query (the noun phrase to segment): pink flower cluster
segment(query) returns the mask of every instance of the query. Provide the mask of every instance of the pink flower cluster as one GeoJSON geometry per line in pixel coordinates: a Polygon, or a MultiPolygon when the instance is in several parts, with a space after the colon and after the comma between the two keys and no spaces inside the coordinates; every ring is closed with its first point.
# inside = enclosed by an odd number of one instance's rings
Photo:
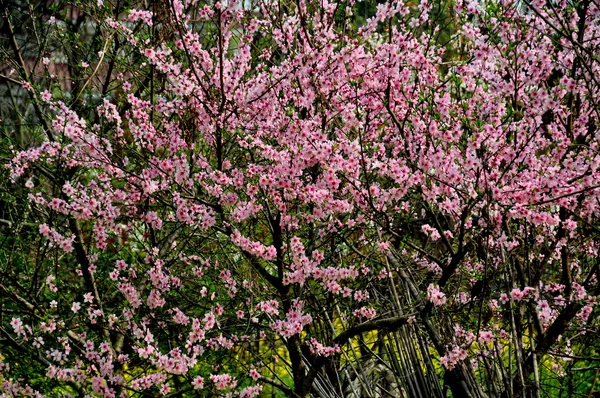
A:
{"type": "Polygon", "coordinates": [[[444,305],[447,301],[446,295],[435,285],[431,283],[428,287],[427,292],[427,298],[430,302],[436,306],[440,306],[444,305]]]}
{"type": "Polygon", "coordinates": [[[129,21],[133,22],[141,20],[142,21],[148,26],[152,26],[153,22],[152,23],[153,17],[152,12],[148,11],[138,10],[133,9],[129,12],[128,19],[129,21]]]}
{"type": "Polygon", "coordinates": [[[332,347],[326,346],[320,343],[314,338],[312,338],[309,343],[310,349],[312,353],[319,356],[328,357],[341,351],[340,345],[336,345],[332,347]]]}
{"type": "Polygon", "coordinates": [[[278,320],[271,324],[271,329],[275,331],[282,336],[288,338],[301,333],[304,327],[309,324],[312,323],[313,319],[311,315],[307,314],[302,311],[302,304],[300,301],[296,301],[294,307],[287,312],[285,320],[278,320]]]}
{"type": "Polygon", "coordinates": [[[39,228],[40,234],[45,237],[51,242],[55,244],[63,250],[68,253],[73,250],[73,242],[75,237],[71,236],[67,238],[65,238],[54,229],[50,227],[46,224],[41,224],[39,228]]]}
{"type": "Polygon", "coordinates": [[[463,361],[468,357],[468,353],[465,349],[458,347],[454,347],[453,349],[448,351],[444,356],[440,357],[440,363],[445,369],[451,370],[455,368],[459,363],[463,361]]]}
{"type": "Polygon", "coordinates": [[[220,391],[235,388],[237,382],[234,377],[227,374],[219,374],[217,375],[213,374],[209,376],[211,380],[214,384],[216,389],[220,391]]]}

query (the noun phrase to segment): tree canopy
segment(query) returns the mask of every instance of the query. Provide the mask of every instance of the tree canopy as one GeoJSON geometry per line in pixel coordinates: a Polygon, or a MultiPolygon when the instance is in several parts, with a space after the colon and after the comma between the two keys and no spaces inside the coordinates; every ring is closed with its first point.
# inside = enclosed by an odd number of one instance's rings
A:
{"type": "Polygon", "coordinates": [[[143,397],[147,396],[300,397],[492,397],[593,396],[599,371],[600,215],[599,91],[600,7],[595,1],[427,1],[337,2],[304,0],[199,2],[195,0],[34,2],[20,0],[5,4],[0,36],[1,130],[0,251],[0,391],[6,396],[62,396],[143,397]]]}

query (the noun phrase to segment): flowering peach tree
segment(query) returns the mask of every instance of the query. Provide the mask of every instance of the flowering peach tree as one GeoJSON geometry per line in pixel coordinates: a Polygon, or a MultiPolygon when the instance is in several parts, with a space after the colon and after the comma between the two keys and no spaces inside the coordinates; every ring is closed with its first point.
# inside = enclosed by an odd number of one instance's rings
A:
{"type": "MultiPolygon", "coordinates": [[[[3,396],[70,394],[74,396],[131,397],[155,395],[253,397],[270,392],[292,397],[360,396],[350,376],[364,371],[365,358],[379,358],[398,376],[407,359],[397,340],[400,332],[414,337],[420,371],[436,381],[430,396],[479,397],[539,396],[564,380],[573,384],[572,363],[597,367],[600,233],[599,113],[600,8],[594,1],[566,2],[383,2],[362,16],[366,3],[299,0],[295,2],[207,2],[170,0],[147,7],[100,1],[72,8],[86,18],[94,37],[72,72],[78,76],[68,90],[51,71],[52,59],[31,66],[23,58],[10,13],[5,15],[14,69],[1,75],[5,82],[21,88],[35,109],[37,139],[13,144],[6,158],[4,206],[16,209],[2,222],[3,252],[0,264],[0,383],[3,396]]],[[[49,33],[61,37],[74,22],[58,12],[40,17],[49,33]]],[[[419,396],[416,388],[398,379],[391,396],[419,396]]],[[[11,137],[11,124],[3,121],[4,137],[11,137]]]]}

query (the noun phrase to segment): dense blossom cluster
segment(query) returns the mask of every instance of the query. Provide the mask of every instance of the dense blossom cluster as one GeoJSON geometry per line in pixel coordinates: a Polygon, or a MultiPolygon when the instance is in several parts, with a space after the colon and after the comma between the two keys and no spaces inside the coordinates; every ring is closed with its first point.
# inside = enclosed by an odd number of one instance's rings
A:
{"type": "MultiPolygon", "coordinates": [[[[236,0],[199,7],[192,1],[172,0],[163,18],[141,9],[98,21],[98,26],[136,54],[140,68],[158,80],[152,87],[136,81],[137,71],[127,70],[111,83],[115,94],[101,100],[91,118],[69,105],[68,98],[40,89],[39,94],[52,118],[46,143],[15,152],[8,167],[11,179],[27,190],[31,208],[44,215],[36,226],[54,261],[43,273],[39,309],[8,319],[10,339],[37,347],[47,379],[86,394],[108,397],[129,396],[127,391],[151,391],[164,395],[190,388],[221,396],[256,397],[268,385],[306,397],[326,364],[336,363],[360,333],[380,331],[380,338],[404,326],[421,331],[432,344],[431,353],[452,381],[476,371],[470,360],[486,357],[503,364],[508,361],[502,346],[517,350],[520,366],[506,369],[504,388],[528,379],[548,353],[571,352],[570,342],[597,328],[599,286],[597,221],[600,214],[600,133],[598,125],[600,18],[598,8],[587,1],[585,9],[535,2],[523,9],[511,2],[456,2],[452,10],[453,42],[442,47],[432,18],[433,4],[424,0],[416,7],[398,0],[377,5],[374,15],[359,26],[349,24],[354,3],[300,2],[290,8],[261,1],[252,10],[236,0]],[[286,363],[290,385],[275,380],[279,361],[286,363]],[[160,30],[165,28],[164,41],[149,40],[148,32],[160,30]],[[406,307],[400,310],[397,290],[406,289],[406,307]],[[433,311],[445,320],[435,324],[429,319],[433,311]],[[262,37],[270,44],[256,50],[262,37]]],[[[32,381],[12,377],[11,360],[0,353],[0,378],[5,396],[34,395],[32,381]]],[[[449,383],[455,396],[462,396],[464,383],[449,383]]]]}

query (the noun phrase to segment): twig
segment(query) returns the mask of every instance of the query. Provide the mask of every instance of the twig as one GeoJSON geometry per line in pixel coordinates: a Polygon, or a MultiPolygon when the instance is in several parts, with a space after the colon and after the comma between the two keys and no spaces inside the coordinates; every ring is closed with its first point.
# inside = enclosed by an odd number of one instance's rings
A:
{"type": "Polygon", "coordinates": [[[112,38],[112,34],[106,41],[103,48],[99,61],[98,61],[94,70],[91,75],[87,78],[84,84],[75,98],[72,103],[75,104],[83,93],[85,89],[90,82],[92,78],[96,75],[102,63],[106,53],[109,44],[110,44],[112,38]]]}

